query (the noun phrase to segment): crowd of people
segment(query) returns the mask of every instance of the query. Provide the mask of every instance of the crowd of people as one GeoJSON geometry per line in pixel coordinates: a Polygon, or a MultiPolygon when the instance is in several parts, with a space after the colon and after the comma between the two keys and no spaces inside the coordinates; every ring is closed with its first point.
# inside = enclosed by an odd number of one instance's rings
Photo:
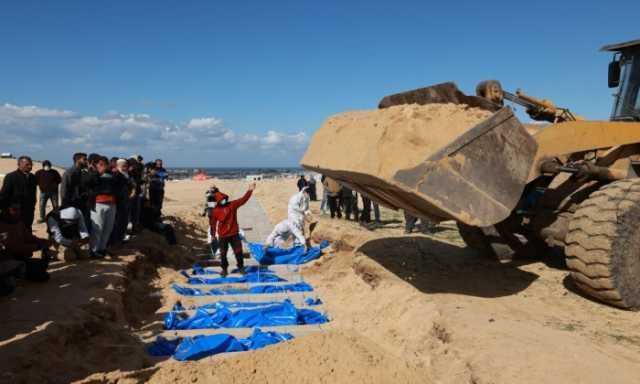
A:
{"type": "Polygon", "coordinates": [[[99,154],[76,153],[72,156],[73,165],[61,175],[54,169],[49,161],[44,161],[40,170],[32,174],[33,162],[27,155],[17,159],[17,169],[4,177],[0,194],[0,294],[8,294],[15,286],[15,278],[43,281],[48,279],[47,269],[50,260],[61,258],[65,260],[80,258],[99,259],[114,255],[112,251],[126,242],[143,227],[163,234],[170,244],[176,244],[175,235],[170,225],[162,222],[162,209],[165,185],[168,175],[161,159],[145,164],[141,155],[133,156],[127,159],[115,157],[109,158],[99,154]],[[35,217],[37,200],[39,200],[38,223],[46,223],[47,238],[36,237],[32,228],[35,217]],[[41,252],[41,258],[32,257],[37,250],[41,252]],[[49,211],[45,211],[49,200],[53,208],[49,211]]]}
{"type": "Polygon", "coordinates": [[[343,212],[346,220],[359,221],[363,223],[368,223],[372,222],[372,211],[374,223],[381,223],[380,209],[378,203],[372,201],[366,196],[355,191],[331,178],[323,175],[321,179],[323,186],[323,197],[320,210],[324,215],[328,211],[331,218],[343,218],[343,212]],[[359,205],[360,198],[362,203],[361,208],[359,205]]]}
{"type": "MultiPolygon", "coordinates": [[[[379,204],[371,200],[365,194],[359,194],[347,186],[329,177],[322,175],[321,180],[323,187],[323,196],[320,209],[322,214],[329,214],[332,219],[337,217],[340,220],[343,216],[347,220],[359,221],[360,223],[367,224],[373,222],[377,224],[381,224],[381,217],[379,204]]],[[[405,234],[410,234],[416,229],[419,220],[426,231],[433,232],[435,229],[435,225],[426,219],[416,217],[405,211],[404,216],[405,225],[404,230],[405,234]]],[[[298,189],[308,187],[310,191],[310,196],[315,196],[315,178],[312,176],[309,180],[314,180],[313,184],[307,180],[305,176],[301,175],[297,183],[298,189]],[[313,187],[313,195],[311,193],[311,184],[313,187]]]]}

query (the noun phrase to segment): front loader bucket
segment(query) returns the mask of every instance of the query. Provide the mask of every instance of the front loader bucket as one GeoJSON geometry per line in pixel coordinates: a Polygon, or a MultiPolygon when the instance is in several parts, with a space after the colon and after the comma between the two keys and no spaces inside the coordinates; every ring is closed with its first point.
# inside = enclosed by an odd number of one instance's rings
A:
{"type": "MultiPolygon", "coordinates": [[[[379,105],[383,108],[401,108],[393,118],[378,121],[367,114],[386,113],[373,111],[339,115],[327,121],[314,136],[301,163],[305,168],[333,178],[384,205],[436,221],[454,219],[470,225],[489,226],[504,220],[516,206],[524,189],[537,149],[536,143],[509,108],[500,108],[483,99],[462,94],[451,82],[387,97],[379,105]],[[451,129],[448,125],[434,126],[433,119],[420,117],[418,106],[397,106],[406,103],[429,104],[433,101],[438,104],[447,103],[471,105],[493,113],[482,112],[490,116],[448,141],[451,129]],[[396,157],[392,163],[390,157],[376,158],[376,153],[383,153],[388,142],[389,131],[395,128],[412,130],[406,145],[413,151],[395,151],[395,156],[413,156],[418,158],[400,161],[396,157]],[[426,141],[436,137],[447,142],[436,150],[425,150],[423,154],[415,151],[415,141],[420,138],[426,141]],[[364,123],[371,134],[359,140],[354,140],[353,131],[355,124],[361,131],[364,123]],[[397,116],[412,115],[410,123],[402,123],[397,116]],[[390,163],[409,165],[389,170],[384,167],[390,163]]],[[[394,145],[398,145],[398,139],[394,138],[394,145]]]]}

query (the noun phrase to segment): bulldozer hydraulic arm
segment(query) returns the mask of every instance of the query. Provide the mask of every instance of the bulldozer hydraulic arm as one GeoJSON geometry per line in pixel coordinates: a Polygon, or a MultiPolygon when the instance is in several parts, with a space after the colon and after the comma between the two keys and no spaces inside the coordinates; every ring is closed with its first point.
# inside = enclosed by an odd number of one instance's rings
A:
{"type": "Polygon", "coordinates": [[[551,101],[540,99],[527,95],[520,90],[517,90],[515,94],[503,90],[503,97],[507,100],[525,107],[526,111],[532,119],[540,121],[547,121],[553,123],[567,121],[573,121],[577,120],[571,111],[565,108],[557,108],[551,101]]]}
{"type": "Polygon", "coordinates": [[[600,149],[632,144],[640,143],[640,123],[628,122],[588,121],[569,121],[561,123],[553,124],[544,128],[534,136],[538,146],[533,168],[528,179],[530,181],[544,173],[540,166],[546,161],[574,153],[592,151],[600,149]]]}

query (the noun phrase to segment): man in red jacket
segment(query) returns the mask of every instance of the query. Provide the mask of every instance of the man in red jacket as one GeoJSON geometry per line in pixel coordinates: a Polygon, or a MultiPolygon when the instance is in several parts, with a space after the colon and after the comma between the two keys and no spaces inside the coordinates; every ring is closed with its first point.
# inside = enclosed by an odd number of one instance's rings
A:
{"type": "Polygon", "coordinates": [[[217,237],[221,253],[221,265],[222,269],[221,276],[224,277],[228,274],[228,266],[227,253],[230,244],[233,250],[240,273],[244,273],[243,249],[241,240],[239,234],[239,227],[237,219],[237,210],[249,200],[255,187],[255,182],[249,186],[244,196],[237,200],[229,201],[229,196],[220,192],[215,193],[214,198],[216,205],[211,214],[210,219],[211,234],[217,237]]]}

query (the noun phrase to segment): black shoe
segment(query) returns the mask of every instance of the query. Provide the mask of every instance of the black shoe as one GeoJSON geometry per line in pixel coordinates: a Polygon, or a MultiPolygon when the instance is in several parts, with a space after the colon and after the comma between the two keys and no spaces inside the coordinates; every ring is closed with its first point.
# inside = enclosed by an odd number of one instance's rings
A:
{"type": "Polygon", "coordinates": [[[89,251],[89,257],[93,259],[101,259],[105,257],[105,255],[101,254],[98,250],[98,252],[89,251]]]}
{"type": "Polygon", "coordinates": [[[238,268],[238,273],[242,274],[240,275],[245,275],[246,273],[245,269],[243,266],[238,268]]]}
{"type": "Polygon", "coordinates": [[[41,252],[41,258],[48,261],[51,260],[58,260],[57,254],[56,252],[52,252],[47,249],[42,249],[41,252]]]}
{"type": "Polygon", "coordinates": [[[224,278],[225,277],[228,275],[228,271],[227,268],[222,268],[221,273],[220,271],[220,276],[224,278]]]}

